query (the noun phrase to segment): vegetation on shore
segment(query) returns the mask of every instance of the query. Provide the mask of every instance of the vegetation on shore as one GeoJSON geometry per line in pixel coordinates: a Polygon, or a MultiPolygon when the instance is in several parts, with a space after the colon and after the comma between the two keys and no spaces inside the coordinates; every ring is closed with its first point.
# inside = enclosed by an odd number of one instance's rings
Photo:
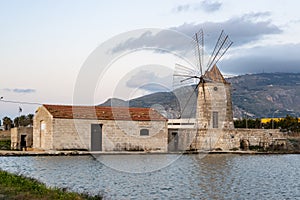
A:
{"type": "Polygon", "coordinates": [[[61,189],[55,188],[48,188],[43,184],[34,179],[28,178],[21,176],[16,175],[0,170],[0,199],[11,200],[50,200],[56,200],[54,199],[63,200],[83,200],[85,199],[90,200],[103,199],[99,196],[91,196],[84,194],[80,194],[72,192],[68,192],[61,189]]]}
{"type": "Polygon", "coordinates": [[[10,150],[11,148],[11,140],[10,139],[8,140],[0,140],[0,150],[10,150]]]}
{"type": "Polygon", "coordinates": [[[300,123],[297,117],[293,117],[288,115],[284,118],[280,118],[279,120],[270,119],[270,121],[266,123],[262,123],[261,119],[245,119],[235,120],[234,124],[235,128],[253,128],[260,129],[258,128],[271,129],[279,129],[284,132],[291,132],[295,133],[300,132],[300,123]]]}

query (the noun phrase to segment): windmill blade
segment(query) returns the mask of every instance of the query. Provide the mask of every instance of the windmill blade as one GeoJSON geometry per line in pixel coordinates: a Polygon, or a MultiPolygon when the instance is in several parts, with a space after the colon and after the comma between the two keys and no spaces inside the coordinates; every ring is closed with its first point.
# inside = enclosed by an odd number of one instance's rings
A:
{"type": "Polygon", "coordinates": [[[184,105],[180,112],[180,114],[178,118],[181,118],[183,114],[187,107],[187,106],[191,100],[191,99],[199,87],[200,83],[200,81],[196,86],[187,100],[184,105]]]}
{"type": "Polygon", "coordinates": [[[194,37],[195,43],[195,47],[194,47],[196,62],[198,67],[200,71],[200,74],[203,75],[203,64],[204,48],[204,36],[203,31],[201,28],[197,34],[196,32],[194,37]]]}
{"type": "Polygon", "coordinates": [[[189,80],[192,79],[199,78],[196,76],[191,76],[193,77],[189,77],[180,81],[180,82],[184,82],[189,80]]]}
{"type": "Polygon", "coordinates": [[[223,29],[219,37],[212,53],[210,57],[209,61],[207,65],[207,68],[204,74],[204,75],[209,71],[211,67],[215,65],[225,53],[233,43],[229,38],[229,36],[225,34],[223,29]]]}
{"type": "Polygon", "coordinates": [[[188,74],[193,74],[194,72],[194,70],[190,68],[177,63],[175,65],[175,72],[178,74],[183,74],[181,73],[188,74]]]}
{"type": "Polygon", "coordinates": [[[191,85],[196,83],[195,81],[198,77],[194,76],[197,74],[192,66],[187,67],[180,64],[175,64],[175,68],[173,76],[173,85],[174,89],[185,86],[186,85],[191,85]]]}
{"type": "Polygon", "coordinates": [[[188,75],[178,74],[173,74],[173,76],[184,77],[195,78],[196,77],[197,79],[197,76],[188,75]]]}

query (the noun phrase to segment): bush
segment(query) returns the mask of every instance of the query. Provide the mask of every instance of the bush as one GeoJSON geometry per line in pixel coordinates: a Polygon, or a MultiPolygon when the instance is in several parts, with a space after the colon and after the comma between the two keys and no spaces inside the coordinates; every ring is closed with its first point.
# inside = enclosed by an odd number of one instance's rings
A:
{"type": "Polygon", "coordinates": [[[11,148],[11,141],[9,140],[0,140],[0,150],[10,150],[11,148]]]}

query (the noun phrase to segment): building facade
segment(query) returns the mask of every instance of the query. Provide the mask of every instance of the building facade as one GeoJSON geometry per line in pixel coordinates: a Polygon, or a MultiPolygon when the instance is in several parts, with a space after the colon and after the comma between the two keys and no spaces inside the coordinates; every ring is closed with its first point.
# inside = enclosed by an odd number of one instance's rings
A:
{"type": "Polygon", "coordinates": [[[43,105],[37,109],[34,119],[33,138],[33,148],[47,150],[78,150],[101,151],[157,151],[166,152],[168,142],[167,119],[154,110],[149,108],[105,107],[93,106],[74,106],[52,105],[43,105]]]}
{"type": "Polygon", "coordinates": [[[15,127],[10,130],[11,136],[11,149],[16,150],[27,150],[32,147],[33,143],[33,127],[15,127]]]}

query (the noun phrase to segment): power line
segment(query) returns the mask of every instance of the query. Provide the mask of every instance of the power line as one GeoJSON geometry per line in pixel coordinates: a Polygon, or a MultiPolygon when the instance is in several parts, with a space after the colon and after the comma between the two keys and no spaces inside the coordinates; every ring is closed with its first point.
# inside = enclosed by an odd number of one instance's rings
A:
{"type": "Polygon", "coordinates": [[[22,104],[37,105],[44,105],[42,103],[32,102],[20,101],[6,100],[0,99],[0,102],[9,103],[22,104]]]}

